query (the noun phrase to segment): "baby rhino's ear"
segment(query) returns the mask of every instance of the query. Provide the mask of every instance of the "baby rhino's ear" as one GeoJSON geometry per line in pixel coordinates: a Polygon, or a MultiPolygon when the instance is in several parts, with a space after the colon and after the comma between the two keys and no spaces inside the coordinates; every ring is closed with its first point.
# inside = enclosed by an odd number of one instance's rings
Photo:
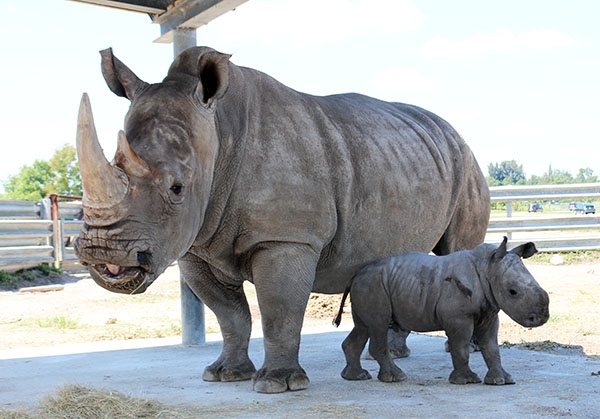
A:
{"type": "Polygon", "coordinates": [[[464,281],[460,278],[456,277],[449,277],[445,279],[447,281],[454,282],[459,290],[466,296],[470,298],[472,297],[472,293],[473,293],[471,285],[464,281]]]}
{"type": "Polygon", "coordinates": [[[509,251],[512,253],[516,254],[521,257],[524,258],[528,258],[532,256],[539,251],[537,249],[533,242],[527,242],[509,251]]]}

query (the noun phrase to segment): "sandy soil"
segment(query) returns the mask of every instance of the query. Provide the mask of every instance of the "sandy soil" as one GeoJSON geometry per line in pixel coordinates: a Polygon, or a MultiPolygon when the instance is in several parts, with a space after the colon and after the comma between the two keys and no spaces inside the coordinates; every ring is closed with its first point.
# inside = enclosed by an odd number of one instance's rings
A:
{"type": "MultiPolygon", "coordinates": [[[[0,291],[0,334],[4,337],[0,342],[0,349],[41,346],[90,341],[172,336],[180,333],[179,273],[177,266],[172,266],[143,295],[131,296],[110,293],[99,287],[85,274],[64,276],[65,290],[45,293],[21,293],[14,291],[0,291]]],[[[547,341],[578,347],[587,355],[600,356],[600,260],[595,263],[557,266],[550,265],[528,264],[528,268],[544,288],[549,292],[551,300],[551,318],[546,325],[533,329],[522,328],[502,313],[499,343],[523,344],[532,349],[556,350],[561,348],[547,341]]],[[[342,295],[311,294],[305,320],[305,326],[329,326],[339,308],[342,295]]],[[[253,286],[249,283],[245,287],[251,308],[254,332],[260,330],[260,315],[253,286]]],[[[215,333],[219,331],[215,316],[207,309],[206,318],[207,333],[215,333]]],[[[351,324],[350,304],[347,300],[343,320],[344,324],[351,324]]]]}

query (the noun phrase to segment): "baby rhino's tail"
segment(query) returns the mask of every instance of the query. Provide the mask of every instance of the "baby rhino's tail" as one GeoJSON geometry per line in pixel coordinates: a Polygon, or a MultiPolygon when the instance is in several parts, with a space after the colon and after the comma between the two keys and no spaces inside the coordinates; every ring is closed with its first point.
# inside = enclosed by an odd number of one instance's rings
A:
{"type": "Polygon", "coordinates": [[[349,282],[344,292],[341,303],[340,308],[336,317],[332,322],[332,323],[336,328],[340,325],[343,313],[343,310],[346,299],[351,289],[352,283],[354,278],[352,278],[349,282]]]}

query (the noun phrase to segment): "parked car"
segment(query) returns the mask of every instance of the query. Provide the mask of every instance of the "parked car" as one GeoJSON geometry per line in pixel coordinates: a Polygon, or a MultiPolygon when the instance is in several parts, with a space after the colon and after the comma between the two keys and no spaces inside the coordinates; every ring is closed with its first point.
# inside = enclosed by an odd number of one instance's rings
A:
{"type": "Polygon", "coordinates": [[[529,204],[528,208],[528,212],[543,212],[543,208],[541,204],[537,204],[529,204]]]}
{"type": "Polygon", "coordinates": [[[595,209],[594,205],[591,204],[577,203],[574,209],[573,210],[574,213],[591,214],[595,214],[595,209]]]}

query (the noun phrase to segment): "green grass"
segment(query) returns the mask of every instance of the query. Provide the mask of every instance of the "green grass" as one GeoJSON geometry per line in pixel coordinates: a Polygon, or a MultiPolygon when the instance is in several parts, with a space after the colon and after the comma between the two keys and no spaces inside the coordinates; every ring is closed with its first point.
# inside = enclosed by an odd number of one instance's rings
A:
{"type": "Polygon", "coordinates": [[[578,320],[578,316],[577,316],[573,314],[566,314],[558,312],[559,313],[551,313],[550,317],[548,320],[548,324],[554,324],[568,322],[575,322],[578,320]]]}
{"type": "Polygon", "coordinates": [[[1,272],[0,270],[0,283],[4,283],[7,284],[19,281],[25,280],[32,281],[36,279],[41,276],[47,277],[56,274],[62,274],[63,270],[47,264],[42,264],[32,268],[19,270],[13,273],[1,272]]]}
{"type": "Polygon", "coordinates": [[[148,338],[160,338],[170,336],[176,336],[181,335],[181,327],[180,323],[173,323],[160,327],[150,328],[142,327],[126,324],[120,324],[113,327],[107,327],[102,334],[97,337],[97,340],[124,340],[148,338]]]}
{"type": "Polygon", "coordinates": [[[536,264],[549,264],[551,258],[555,255],[559,255],[563,257],[565,264],[570,265],[577,264],[600,263],[600,251],[596,250],[580,250],[578,251],[552,252],[541,252],[536,254],[528,259],[527,260],[528,262],[536,264]]]}
{"type": "Polygon", "coordinates": [[[87,326],[83,324],[80,324],[77,320],[67,317],[60,315],[62,316],[56,316],[44,318],[30,318],[26,319],[19,323],[20,325],[25,326],[31,326],[43,328],[68,329],[79,329],[87,326]]]}

